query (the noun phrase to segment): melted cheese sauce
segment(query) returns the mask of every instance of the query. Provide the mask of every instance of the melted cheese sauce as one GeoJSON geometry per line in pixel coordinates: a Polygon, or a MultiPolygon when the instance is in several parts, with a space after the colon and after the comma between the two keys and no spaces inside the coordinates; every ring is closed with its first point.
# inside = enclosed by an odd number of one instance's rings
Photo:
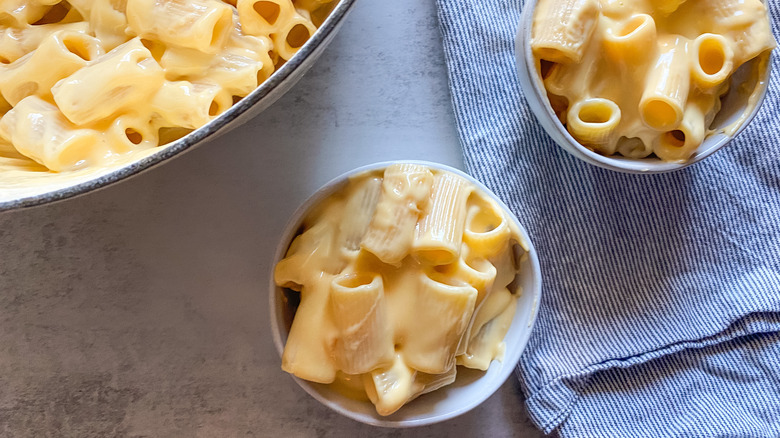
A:
{"type": "MultiPolygon", "coordinates": [[[[717,132],[729,134],[737,129],[754,109],[763,86],[747,88],[729,78],[743,65],[753,73],[765,74],[769,53],[775,44],[768,21],[766,6],[759,0],[688,0],[676,1],[646,0],[540,0],[535,10],[531,47],[540,62],[538,67],[554,111],[575,139],[586,147],[605,155],[619,154],[640,159],[653,154],[665,161],[686,161],[706,137],[717,132]],[[735,121],[725,126],[712,124],[727,93],[735,96],[745,107],[735,121]],[[567,10],[569,15],[557,11],[567,10]]],[[[756,86],[756,79],[746,82],[756,86]]]]}
{"type": "MultiPolygon", "coordinates": [[[[319,204],[305,219],[302,231],[292,242],[285,258],[276,265],[275,282],[286,289],[292,321],[283,356],[282,369],[298,377],[320,383],[332,384],[333,389],[353,398],[371,400],[381,415],[389,415],[417,396],[449,384],[455,380],[457,365],[486,370],[493,359],[502,360],[505,347],[503,339],[513,319],[519,292],[516,279],[519,263],[527,255],[515,226],[496,203],[460,177],[441,171],[422,168],[434,182],[431,186],[412,177],[398,179],[396,184],[380,171],[363,174],[351,179],[348,185],[319,204]],[[373,228],[385,223],[376,215],[391,215],[395,225],[405,222],[396,218],[411,207],[414,213],[407,253],[398,263],[387,263],[366,248],[373,228]],[[441,265],[416,250],[419,241],[424,240],[426,250],[436,246],[430,242],[445,235],[454,236],[459,248],[455,261],[441,265]],[[430,233],[423,233],[425,218],[444,204],[447,212],[430,233]],[[420,200],[416,207],[410,206],[403,183],[409,183],[420,200]],[[463,223],[455,232],[437,233],[437,229],[449,229],[452,223],[463,223]],[[458,190],[451,191],[450,181],[441,176],[455,177],[458,190]],[[456,192],[461,196],[438,196],[456,192]]],[[[389,234],[387,246],[395,245],[405,231],[399,226],[389,234]]]]}

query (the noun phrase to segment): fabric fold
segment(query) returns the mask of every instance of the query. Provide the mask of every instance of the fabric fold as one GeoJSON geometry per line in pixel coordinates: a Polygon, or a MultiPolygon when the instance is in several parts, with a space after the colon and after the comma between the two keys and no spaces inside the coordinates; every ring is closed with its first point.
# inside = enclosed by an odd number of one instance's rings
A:
{"type": "MultiPolygon", "coordinates": [[[[777,73],[772,76],[767,100],[753,123],[724,149],[700,163],[676,172],[657,175],[630,175],[597,168],[568,155],[548,138],[525,102],[515,73],[514,40],[522,6],[521,0],[437,0],[456,121],[469,171],[497,193],[521,219],[539,252],[544,288],[539,318],[519,368],[530,416],[546,432],[557,430],[562,436],[743,436],[739,424],[756,424],[754,436],[780,436],[780,394],[775,376],[780,375],[777,333],[780,329],[780,95],[777,73]],[[754,373],[750,384],[729,378],[724,371],[740,373],[746,365],[736,359],[740,354],[756,358],[766,370],[754,373]],[[666,400],[670,397],[696,407],[716,402],[716,422],[711,424],[704,410],[696,408],[677,418],[666,400]],[[621,422],[598,420],[598,415],[637,420],[621,422]],[[662,418],[657,429],[638,427],[662,418]],[[718,388],[718,391],[682,391],[688,388],[718,388]]],[[[770,2],[772,17],[780,17],[780,5],[770,2]]],[[[780,66],[776,55],[772,60],[775,74],[780,66]]],[[[771,23],[777,36],[777,18],[771,23]]]]}

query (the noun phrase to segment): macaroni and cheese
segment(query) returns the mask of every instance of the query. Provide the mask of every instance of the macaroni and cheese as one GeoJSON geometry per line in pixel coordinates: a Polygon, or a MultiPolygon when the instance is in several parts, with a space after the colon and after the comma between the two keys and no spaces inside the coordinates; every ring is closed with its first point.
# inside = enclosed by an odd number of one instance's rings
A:
{"type": "Polygon", "coordinates": [[[372,401],[380,415],[388,415],[420,395],[453,383],[456,377],[456,364],[485,371],[493,359],[502,359],[505,346],[502,341],[514,317],[519,291],[518,267],[527,255],[516,227],[497,203],[459,175],[414,164],[398,164],[351,179],[347,187],[326,199],[306,217],[301,233],[292,241],[285,257],[275,267],[274,279],[277,285],[299,292],[299,302],[283,352],[282,369],[303,379],[351,389],[372,401]]]}
{"type": "Polygon", "coordinates": [[[0,6],[0,149],[0,169],[33,170],[59,172],[107,164],[121,156],[165,144],[207,123],[257,87],[306,42],[337,2],[328,0],[8,0],[0,6]]]}
{"type": "Polygon", "coordinates": [[[531,46],[552,107],[571,135],[583,145],[605,155],[619,154],[639,159],[654,154],[664,161],[686,161],[710,132],[709,127],[720,108],[720,98],[730,87],[729,78],[736,69],[753,58],[766,57],[775,44],[769,25],[766,6],[758,0],[539,0],[534,13],[531,46]]]}

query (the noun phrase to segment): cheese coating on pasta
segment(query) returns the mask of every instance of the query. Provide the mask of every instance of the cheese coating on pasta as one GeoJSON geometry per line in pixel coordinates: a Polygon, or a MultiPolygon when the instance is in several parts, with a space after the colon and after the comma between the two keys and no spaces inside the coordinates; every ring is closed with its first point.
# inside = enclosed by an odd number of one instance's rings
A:
{"type": "Polygon", "coordinates": [[[8,0],[0,3],[0,159],[5,163],[18,163],[17,169],[37,168],[35,162],[54,172],[110,165],[124,154],[153,148],[176,139],[212,120],[252,91],[301,48],[336,4],[337,0],[299,1],[295,0],[37,0],[8,0]]]}
{"type": "Polygon", "coordinates": [[[756,57],[766,57],[775,44],[769,25],[766,5],[759,0],[539,0],[534,11],[531,45],[551,106],[571,135],[584,146],[605,155],[619,154],[634,158],[643,158],[653,154],[664,161],[687,161],[710,132],[709,126],[720,107],[720,99],[730,88],[729,78],[742,65],[756,57]]]}
{"type": "Polygon", "coordinates": [[[515,279],[522,254],[518,230],[497,204],[461,176],[415,164],[399,164],[351,179],[347,187],[324,201],[304,222],[304,231],[293,240],[286,255],[276,266],[274,276],[277,285],[300,292],[300,299],[282,356],[282,369],[303,379],[344,388],[349,381],[353,391],[370,400],[380,415],[391,414],[416,397],[455,382],[457,365],[486,370],[493,359],[502,359],[504,337],[514,316],[518,292],[515,279]]]}

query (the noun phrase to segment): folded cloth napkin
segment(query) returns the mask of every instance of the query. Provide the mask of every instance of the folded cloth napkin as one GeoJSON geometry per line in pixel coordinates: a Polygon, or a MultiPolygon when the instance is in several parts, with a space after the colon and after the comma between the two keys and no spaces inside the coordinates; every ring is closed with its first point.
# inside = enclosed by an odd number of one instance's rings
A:
{"type": "MultiPolygon", "coordinates": [[[[780,143],[780,64],[775,56],[769,96],[753,123],[728,146],[704,161],[678,172],[655,175],[622,174],[588,165],[567,154],[544,133],[525,101],[515,73],[514,40],[522,6],[522,0],[437,0],[457,124],[468,170],[503,198],[527,228],[539,254],[543,279],[543,295],[536,327],[518,368],[527,395],[526,405],[533,421],[546,433],[554,431],[565,437],[654,436],[735,436],[780,437],[780,143]]],[[[770,0],[772,16],[780,17],[780,4],[770,0]]],[[[772,25],[777,36],[779,22],[776,17],[772,25]]]]}

